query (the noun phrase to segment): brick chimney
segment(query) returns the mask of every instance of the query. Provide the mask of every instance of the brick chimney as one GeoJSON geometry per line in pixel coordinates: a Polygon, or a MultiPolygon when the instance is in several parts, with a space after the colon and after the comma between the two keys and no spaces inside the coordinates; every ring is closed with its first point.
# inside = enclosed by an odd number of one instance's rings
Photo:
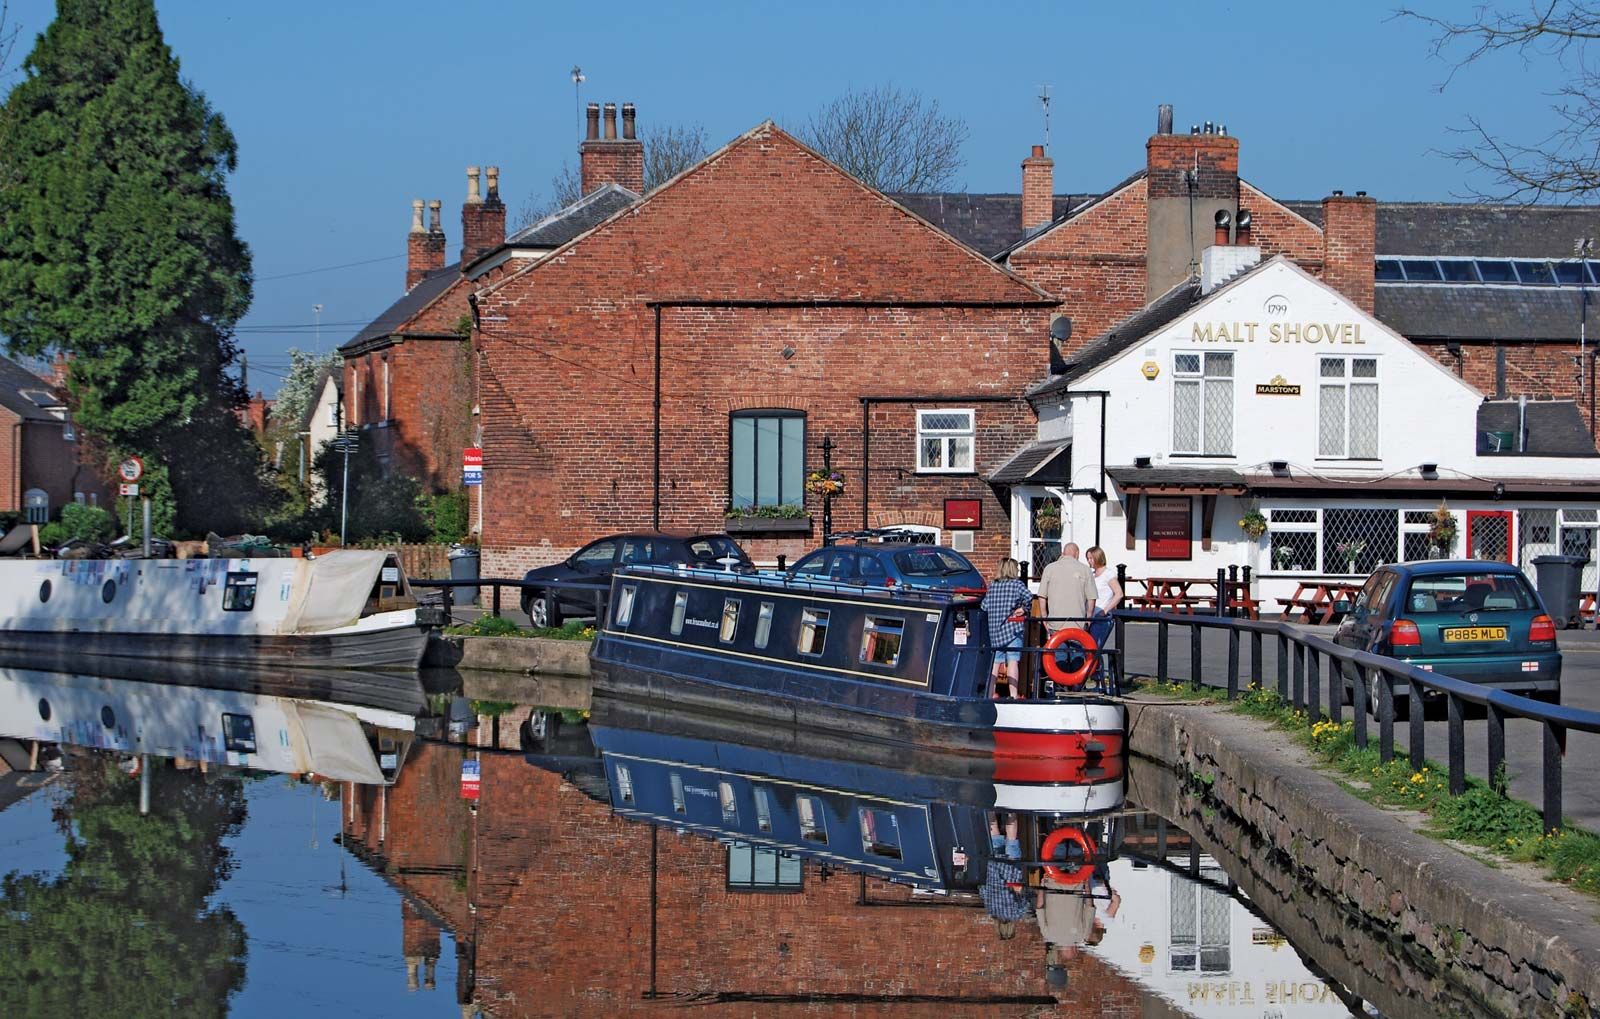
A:
{"type": "Polygon", "coordinates": [[[642,143],[637,139],[635,129],[635,108],[630,102],[622,105],[623,128],[621,139],[617,135],[617,107],[615,103],[604,103],[604,137],[600,136],[601,106],[591,102],[587,109],[587,123],[586,138],[580,147],[580,172],[582,192],[586,195],[608,183],[614,183],[640,194],[644,191],[644,165],[642,143]]]}
{"type": "Polygon", "coordinates": [[[488,166],[484,175],[487,184],[486,195],[480,193],[479,167],[467,167],[468,194],[462,209],[462,243],[461,261],[464,266],[487,252],[499,247],[505,240],[506,209],[499,195],[499,167],[488,166]]]}
{"type": "Polygon", "coordinates": [[[1376,201],[1359,190],[1355,196],[1345,196],[1342,191],[1336,191],[1322,202],[1324,244],[1322,279],[1369,314],[1373,314],[1375,297],[1376,201]]]}
{"type": "Polygon", "coordinates": [[[438,201],[433,202],[433,227],[431,231],[424,226],[423,215],[426,203],[420,198],[412,201],[412,222],[407,241],[407,259],[405,288],[408,293],[427,273],[443,267],[445,250],[443,233],[438,224],[438,201]]]}
{"type": "Polygon", "coordinates": [[[64,394],[67,388],[70,374],[70,357],[66,354],[58,352],[52,361],[49,379],[51,386],[59,393],[64,394]]]}
{"type": "Polygon", "coordinates": [[[1022,227],[1026,233],[1031,233],[1050,223],[1053,218],[1053,160],[1046,156],[1042,145],[1034,145],[1030,156],[1022,162],[1022,227]]]}
{"type": "Polygon", "coordinates": [[[1221,125],[1194,126],[1187,136],[1171,133],[1170,111],[1165,106],[1158,114],[1158,132],[1147,141],[1147,299],[1153,299],[1197,272],[1203,248],[1214,242],[1219,212],[1226,212],[1228,224],[1237,219],[1239,144],[1221,125]]]}

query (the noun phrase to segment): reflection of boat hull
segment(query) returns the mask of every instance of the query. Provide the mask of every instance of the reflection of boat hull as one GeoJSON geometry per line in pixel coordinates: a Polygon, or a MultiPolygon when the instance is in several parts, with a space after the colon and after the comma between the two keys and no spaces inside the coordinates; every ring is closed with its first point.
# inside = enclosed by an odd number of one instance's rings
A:
{"type": "Polygon", "coordinates": [[[25,656],[34,664],[47,667],[102,669],[99,659],[126,658],[233,666],[272,666],[297,668],[418,669],[428,641],[428,632],[415,623],[413,611],[389,614],[413,617],[387,626],[351,627],[348,632],[279,635],[166,633],[73,632],[0,630],[0,651],[25,656]]]}
{"type": "MultiPolygon", "coordinates": [[[[638,660],[622,665],[596,657],[590,661],[595,691],[646,703],[735,716],[768,727],[803,729],[903,747],[907,745],[938,752],[976,755],[1025,766],[1025,762],[1054,759],[1114,756],[1122,753],[1125,713],[1121,703],[1093,696],[1059,701],[999,701],[922,696],[904,706],[874,703],[834,702],[789,694],[778,670],[772,670],[776,688],[755,690],[665,670],[662,663],[638,660]]],[[[752,674],[763,670],[757,666],[749,668],[745,680],[753,684],[752,674]]],[[[898,691],[872,691],[891,699],[898,691]]]]}

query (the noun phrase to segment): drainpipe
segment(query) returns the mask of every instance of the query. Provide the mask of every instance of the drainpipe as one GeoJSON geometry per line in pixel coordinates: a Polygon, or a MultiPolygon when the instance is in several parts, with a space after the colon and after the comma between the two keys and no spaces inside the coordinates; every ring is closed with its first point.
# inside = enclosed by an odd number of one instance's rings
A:
{"type": "Polygon", "coordinates": [[[1519,399],[1519,426],[1517,442],[1517,452],[1526,453],[1526,414],[1527,398],[1526,394],[1522,394],[1519,399]]]}
{"type": "Polygon", "coordinates": [[[654,309],[654,382],[653,405],[653,479],[652,528],[658,532],[661,528],[661,375],[662,369],[661,346],[662,341],[661,324],[662,308],[657,304],[654,309]]]}

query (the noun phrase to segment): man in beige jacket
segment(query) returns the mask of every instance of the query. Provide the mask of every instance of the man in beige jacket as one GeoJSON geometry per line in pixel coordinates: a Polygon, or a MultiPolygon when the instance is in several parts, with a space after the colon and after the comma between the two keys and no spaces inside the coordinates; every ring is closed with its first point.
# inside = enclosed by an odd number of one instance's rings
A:
{"type": "Polygon", "coordinates": [[[1046,626],[1052,632],[1066,626],[1084,626],[1082,620],[1092,617],[1097,596],[1093,571],[1080,557],[1079,547],[1074,543],[1067,543],[1060,558],[1046,566],[1041,575],[1038,594],[1044,599],[1044,613],[1047,618],[1046,626]],[[1067,622],[1059,617],[1071,617],[1076,622],[1067,622]]]}

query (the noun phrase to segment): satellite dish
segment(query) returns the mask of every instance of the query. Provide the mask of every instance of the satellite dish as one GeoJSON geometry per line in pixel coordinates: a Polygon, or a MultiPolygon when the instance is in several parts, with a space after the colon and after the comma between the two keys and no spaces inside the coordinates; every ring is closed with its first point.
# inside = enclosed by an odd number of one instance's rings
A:
{"type": "Polygon", "coordinates": [[[1049,333],[1051,338],[1058,342],[1063,343],[1070,339],[1072,334],[1072,319],[1067,316],[1060,316],[1051,322],[1049,333]]]}

